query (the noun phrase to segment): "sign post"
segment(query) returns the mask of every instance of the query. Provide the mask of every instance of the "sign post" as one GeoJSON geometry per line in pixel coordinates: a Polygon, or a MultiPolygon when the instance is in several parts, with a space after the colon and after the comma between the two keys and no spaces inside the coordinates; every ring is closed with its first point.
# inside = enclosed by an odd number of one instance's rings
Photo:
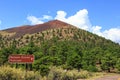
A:
{"type": "Polygon", "coordinates": [[[11,63],[24,64],[25,64],[26,71],[25,78],[27,77],[27,69],[28,65],[26,64],[32,64],[34,61],[34,55],[30,55],[20,54],[13,54],[8,57],[8,61],[11,63]]]}
{"type": "Polygon", "coordinates": [[[34,55],[29,55],[17,54],[14,54],[10,55],[8,59],[10,63],[18,63],[22,64],[27,63],[33,63],[34,61],[34,55]]]}

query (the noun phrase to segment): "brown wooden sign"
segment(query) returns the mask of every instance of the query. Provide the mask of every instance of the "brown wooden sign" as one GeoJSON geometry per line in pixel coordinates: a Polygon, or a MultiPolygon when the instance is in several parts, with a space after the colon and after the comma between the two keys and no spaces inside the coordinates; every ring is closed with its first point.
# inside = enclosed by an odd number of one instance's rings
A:
{"type": "Polygon", "coordinates": [[[11,63],[33,63],[34,61],[34,55],[30,55],[18,54],[13,54],[9,56],[8,61],[11,63]]]}

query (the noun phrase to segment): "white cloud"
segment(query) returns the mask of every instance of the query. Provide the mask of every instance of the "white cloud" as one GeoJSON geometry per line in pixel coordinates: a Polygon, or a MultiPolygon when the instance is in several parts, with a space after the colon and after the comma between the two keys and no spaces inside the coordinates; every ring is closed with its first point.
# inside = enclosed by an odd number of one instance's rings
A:
{"type": "Polygon", "coordinates": [[[111,40],[120,44],[120,28],[112,28],[108,30],[105,30],[103,33],[103,37],[104,37],[111,40]]]}
{"type": "Polygon", "coordinates": [[[45,19],[49,20],[53,18],[52,17],[48,15],[43,15],[43,19],[42,17],[43,21],[45,19]]]}
{"type": "Polygon", "coordinates": [[[44,23],[44,20],[48,20],[52,19],[52,17],[47,15],[43,15],[43,17],[42,18],[38,18],[35,16],[29,16],[28,15],[27,20],[31,22],[31,24],[40,24],[44,23]]]}
{"type": "Polygon", "coordinates": [[[90,28],[91,26],[88,16],[88,11],[85,9],[78,11],[77,13],[72,16],[71,16],[67,18],[66,17],[67,13],[63,11],[58,11],[56,17],[54,18],[68,23],[76,26],[83,29],[88,30],[89,30],[89,26],[90,28]]]}
{"type": "Polygon", "coordinates": [[[56,19],[63,21],[67,22],[66,21],[66,18],[65,18],[67,14],[66,12],[62,11],[57,11],[57,14],[55,18],[56,19]]]}
{"type": "Polygon", "coordinates": [[[91,32],[103,37],[106,37],[104,38],[109,39],[120,44],[120,28],[113,28],[106,30],[102,31],[104,32],[101,31],[102,27],[98,26],[96,26],[94,27],[93,25],[92,30],[91,32]]]}
{"type": "Polygon", "coordinates": [[[31,24],[40,24],[44,23],[44,22],[40,20],[41,19],[34,16],[29,16],[28,15],[27,20],[31,22],[31,24]]]}
{"type": "Polygon", "coordinates": [[[102,27],[100,26],[93,26],[90,31],[93,33],[94,33],[100,36],[104,36],[103,35],[101,31],[102,27]]]}

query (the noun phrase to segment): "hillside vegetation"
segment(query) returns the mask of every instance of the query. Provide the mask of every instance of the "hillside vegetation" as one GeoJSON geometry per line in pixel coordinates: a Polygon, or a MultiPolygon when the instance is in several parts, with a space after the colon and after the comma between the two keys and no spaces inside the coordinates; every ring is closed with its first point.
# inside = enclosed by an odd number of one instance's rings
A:
{"type": "MultiPolygon", "coordinates": [[[[12,37],[15,35],[13,33],[5,32],[10,34],[3,35],[1,32],[0,39],[0,66],[5,65],[10,65],[11,67],[22,68],[24,69],[24,64],[12,64],[8,63],[8,56],[11,54],[32,54],[35,56],[35,60],[33,64],[29,64],[28,69],[29,70],[38,71],[41,75],[42,76],[48,76],[48,75],[50,72],[52,66],[56,66],[68,71],[71,70],[75,69],[79,71],[86,70],[90,72],[119,72],[120,70],[120,45],[104,38],[83,30],[77,28],[71,25],[65,25],[65,27],[59,28],[61,27],[50,29],[48,29],[34,33],[30,34],[30,33],[22,35],[23,36],[17,37],[12,37]],[[11,34],[12,34],[14,35],[10,35],[11,34]]],[[[70,79],[73,80],[75,79],[70,79]]]]}

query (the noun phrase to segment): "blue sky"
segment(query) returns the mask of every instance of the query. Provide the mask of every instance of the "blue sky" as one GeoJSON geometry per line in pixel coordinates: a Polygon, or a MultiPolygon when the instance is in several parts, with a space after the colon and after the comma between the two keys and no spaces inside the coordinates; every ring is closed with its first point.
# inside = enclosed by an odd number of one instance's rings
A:
{"type": "Polygon", "coordinates": [[[87,30],[111,40],[120,43],[120,34],[119,36],[120,30],[120,0],[74,0],[76,1],[68,0],[28,0],[1,0],[0,3],[0,30],[4,29],[18,26],[22,25],[26,25],[42,23],[46,22],[50,20],[57,19],[64,21],[68,23],[72,23],[72,24],[77,26],[83,29],[87,30]],[[77,22],[74,22],[75,20],[77,22]],[[61,17],[62,15],[62,19],[61,17]],[[74,21],[72,21],[73,19],[74,21]],[[87,28],[84,28],[85,27],[87,28]]]}

